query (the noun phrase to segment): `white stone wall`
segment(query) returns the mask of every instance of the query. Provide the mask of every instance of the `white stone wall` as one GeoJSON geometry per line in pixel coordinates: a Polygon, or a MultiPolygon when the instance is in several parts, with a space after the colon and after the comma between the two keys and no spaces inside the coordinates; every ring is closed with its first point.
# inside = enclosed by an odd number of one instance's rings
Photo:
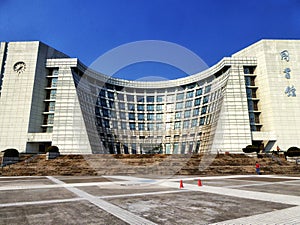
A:
{"type": "Polygon", "coordinates": [[[88,137],[85,124],[83,120],[82,112],[80,107],[71,69],[72,66],[75,67],[77,66],[77,59],[59,59],[57,60],[49,60],[47,64],[48,68],[54,67],[58,67],[58,77],[55,110],[53,128],[52,144],[58,146],[61,153],[66,154],[87,154],[92,153],[91,146],[88,137]]]}
{"type": "Polygon", "coordinates": [[[277,140],[272,149],[276,150],[277,144],[281,149],[286,150],[292,146],[296,146],[300,147],[300,96],[300,40],[263,40],[233,55],[234,57],[247,56],[257,57],[257,66],[255,83],[258,88],[257,94],[260,99],[258,106],[262,112],[260,116],[260,120],[263,125],[261,131],[268,132],[276,133],[277,140]],[[288,97],[285,93],[286,87],[293,85],[295,86],[297,97],[288,97]],[[279,53],[285,50],[289,51],[289,61],[282,60],[279,53]],[[290,79],[286,79],[284,71],[285,68],[291,68],[290,79]]]}
{"type": "Polygon", "coordinates": [[[0,102],[0,149],[15,148],[23,153],[26,148],[27,137],[32,99],[32,95],[34,84],[39,42],[26,42],[22,43],[15,42],[11,43],[8,43],[8,53],[6,61],[1,95],[0,102]],[[25,71],[19,74],[14,71],[13,66],[20,61],[24,62],[26,65],[25,71]]]}
{"type": "MultiPolygon", "coordinates": [[[[243,148],[252,143],[251,136],[249,120],[248,112],[247,99],[245,88],[245,83],[243,74],[242,70],[242,66],[248,64],[247,60],[246,62],[236,60],[234,63],[234,60],[230,70],[229,77],[226,88],[224,100],[221,114],[218,122],[218,126],[216,138],[220,139],[218,149],[224,152],[237,153],[241,153],[243,148]]],[[[250,64],[254,64],[253,60],[250,64]]]]}
{"type": "MultiPolygon", "coordinates": [[[[0,150],[8,148],[15,148],[21,152],[38,152],[39,145],[39,140],[31,141],[28,137],[28,133],[38,133],[42,132],[41,126],[43,122],[43,112],[45,108],[44,101],[46,92],[45,89],[47,82],[46,78],[47,74],[46,67],[45,69],[46,58],[57,57],[65,57],[67,56],[37,41],[31,42],[8,42],[8,48],[5,62],[2,62],[5,66],[0,102],[0,150]],[[13,68],[17,62],[23,62],[27,65],[23,72],[17,73],[13,68]]],[[[44,138],[41,142],[45,142],[44,138]]],[[[52,142],[49,138],[48,142],[52,142]]]]}

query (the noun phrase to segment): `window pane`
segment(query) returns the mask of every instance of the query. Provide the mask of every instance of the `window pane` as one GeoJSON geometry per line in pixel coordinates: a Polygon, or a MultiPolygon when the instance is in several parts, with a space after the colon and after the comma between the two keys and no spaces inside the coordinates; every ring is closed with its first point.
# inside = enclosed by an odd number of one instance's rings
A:
{"type": "Polygon", "coordinates": [[[126,123],[126,122],[121,122],[121,128],[125,130],[126,128],[127,130],[126,123]]]}
{"type": "Polygon", "coordinates": [[[175,119],[180,119],[181,117],[181,112],[176,112],[175,115],[175,119]]]}
{"type": "Polygon", "coordinates": [[[187,108],[192,107],[192,100],[190,100],[186,102],[185,107],[187,108]]]}
{"type": "Polygon", "coordinates": [[[152,114],[147,114],[147,120],[154,120],[154,114],[150,113],[152,114]]]}
{"type": "Polygon", "coordinates": [[[144,102],[144,96],[138,95],[137,97],[137,101],[140,102],[144,102]]]}
{"type": "Polygon", "coordinates": [[[204,97],[203,100],[203,104],[204,104],[208,103],[209,99],[209,96],[208,95],[204,97]]]}
{"type": "Polygon", "coordinates": [[[154,124],[152,123],[148,123],[147,126],[148,130],[154,130],[154,124]]]}
{"type": "Polygon", "coordinates": [[[109,116],[109,112],[108,109],[102,109],[102,112],[104,117],[108,117],[109,116]]]}
{"type": "Polygon", "coordinates": [[[195,98],[194,106],[196,106],[200,105],[201,101],[201,98],[197,98],[196,100],[195,98]]]}
{"type": "Polygon", "coordinates": [[[125,112],[121,112],[119,113],[120,115],[121,120],[122,119],[126,119],[126,115],[125,112]]]}
{"type": "Polygon", "coordinates": [[[174,109],[174,104],[167,104],[167,110],[170,111],[174,109]]]}
{"type": "Polygon", "coordinates": [[[119,109],[124,110],[125,110],[125,103],[119,103],[119,109]]]}
{"type": "Polygon", "coordinates": [[[131,103],[128,103],[128,110],[133,111],[135,110],[135,105],[131,103]]]}
{"type": "Polygon", "coordinates": [[[154,96],[147,96],[147,102],[154,102],[154,96]]]}
{"type": "Polygon", "coordinates": [[[154,111],[154,105],[152,103],[151,105],[147,105],[147,111],[154,111]]]}
{"type": "Polygon", "coordinates": [[[138,120],[144,120],[145,118],[144,119],[144,114],[142,113],[138,113],[138,120]]]}
{"type": "Polygon", "coordinates": [[[184,120],[183,127],[185,129],[189,128],[189,120],[185,121],[184,120]]]}
{"type": "Polygon", "coordinates": [[[104,121],[104,127],[106,128],[110,128],[109,122],[110,121],[106,119],[102,120],[104,121]]]}
{"type": "Polygon", "coordinates": [[[194,127],[197,126],[197,119],[193,119],[192,121],[192,125],[190,126],[194,127]]]}
{"type": "Polygon", "coordinates": [[[135,114],[133,113],[129,113],[129,120],[135,120],[135,114]]]}
{"type": "Polygon", "coordinates": [[[163,124],[161,123],[157,123],[156,126],[157,131],[158,130],[162,130],[163,124]]]}
{"type": "Polygon", "coordinates": [[[145,130],[145,124],[143,123],[139,123],[138,125],[138,129],[141,130],[145,130]]]}
{"type": "Polygon", "coordinates": [[[182,109],[183,107],[183,102],[178,102],[180,103],[176,103],[176,109],[182,109]]]}
{"type": "Polygon", "coordinates": [[[164,114],[156,114],[156,120],[162,120],[162,115],[164,114]]]}
{"type": "Polygon", "coordinates": [[[164,100],[164,96],[162,94],[161,96],[157,96],[157,102],[163,102],[164,100]]]}
{"type": "Polygon", "coordinates": [[[127,95],[127,101],[134,102],[134,96],[132,95],[127,95]]]}
{"type": "Polygon", "coordinates": [[[102,99],[101,97],[100,102],[101,106],[106,107],[107,107],[107,103],[106,99],[102,99]]]}
{"type": "Polygon", "coordinates": [[[196,96],[198,96],[202,95],[202,88],[198,89],[196,91],[196,96]]]}
{"type": "Polygon", "coordinates": [[[131,122],[129,124],[130,130],[135,130],[135,123],[131,122]]]}
{"type": "Polygon", "coordinates": [[[113,99],[114,99],[114,93],[112,92],[108,92],[108,98],[113,99]]]}
{"type": "Polygon", "coordinates": [[[174,143],[173,148],[173,154],[178,154],[179,152],[178,153],[179,148],[179,144],[178,143],[174,143]]]}
{"type": "Polygon", "coordinates": [[[157,105],[156,108],[157,111],[162,111],[163,107],[163,105],[157,105]]]}
{"type": "Polygon", "coordinates": [[[140,111],[144,111],[144,105],[138,104],[137,106],[137,110],[140,111]]]}
{"type": "Polygon", "coordinates": [[[194,92],[193,91],[189,91],[188,93],[187,91],[186,98],[192,98],[194,94],[194,92]]]}
{"type": "Polygon", "coordinates": [[[120,100],[124,101],[124,95],[122,94],[118,94],[117,96],[118,100],[120,100]]]}
{"type": "Polygon", "coordinates": [[[50,95],[50,99],[56,99],[56,90],[51,90],[50,95]]]}
{"type": "Polygon", "coordinates": [[[195,108],[193,111],[193,116],[198,116],[199,114],[199,108],[195,108]]]}
{"type": "Polygon", "coordinates": [[[175,95],[168,95],[167,98],[167,102],[174,102],[175,100],[175,95]]]}
{"type": "Polygon", "coordinates": [[[110,108],[114,108],[115,107],[114,102],[114,101],[109,100],[109,106],[110,108]]]}
{"type": "Polygon", "coordinates": [[[184,93],[178,93],[176,97],[176,100],[183,100],[184,98],[184,93]]]}
{"type": "Polygon", "coordinates": [[[207,110],[207,106],[203,106],[205,107],[202,107],[201,112],[201,114],[205,114],[207,110]]]}
{"type": "Polygon", "coordinates": [[[204,125],[205,121],[205,117],[201,117],[200,120],[199,125],[201,125],[199,126],[204,125]]]}
{"type": "Polygon", "coordinates": [[[176,123],[175,121],[174,128],[175,129],[180,129],[181,123],[182,122],[178,121],[176,123]]]}
{"type": "Polygon", "coordinates": [[[211,85],[207,86],[205,88],[205,93],[206,93],[210,92],[211,88],[211,85]]]}
{"type": "Polygon", "coordinates": [[[189,118],[190,116],[191,110],[188,110],[184,112],[184,118],[189,118]]]}
{"type": "Polygon", "coordinates": [[[112,121],[112,125],[114,129],[115,127],[117,130],[118,126],[118,121],[112,121]]]}
{"type": "Polygon", "coordinates": [[[51,83],[51,87],[57,87],[57,84],[58,78],[52,78],[51,83]]]}

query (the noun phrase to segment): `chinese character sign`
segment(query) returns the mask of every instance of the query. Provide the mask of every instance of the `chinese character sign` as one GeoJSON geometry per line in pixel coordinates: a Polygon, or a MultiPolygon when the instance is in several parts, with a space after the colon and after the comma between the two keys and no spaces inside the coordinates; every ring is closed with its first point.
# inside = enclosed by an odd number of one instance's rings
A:
{"type": "Polygon", "coordinates": [[[289,86],[286,88],[285,93],[285,95],[286,93],[288,97],[292,96],[290,97],[296,97],[296,92],[295,94],[296,91],[296,89],[293,84],[291,87],[289,86]]]}
{"type": "MultiPolygon", "coordinates": [[[[292,86],[290,83],[291,75],[291,73],[290,75],[291,69],[288,67],[286,67],[283,71],[284,75],[285,73],[285,78],[290,81],[288,81],[288,85],[285,90],[285,94],[289,97],[296,97],[296,89],[293,84],[292,86]]],[[[285,60],[288,64],[290,59],[289,52],[287,50],[283,50],[285,51],[280,52],[281,60],[285,60]]]]}
{"type": "Polygon", "coordinates": [[[285,60],[285,61],[289,62],[289,52],[286,50],[285,50],[280,53],[281,59],[281,60],[285,60]]]}
{"type": "Polygon", "coordinates": [[[283,72],[285,73],[285,77],[286,79],[290,79],[290,75],[291,69],[290,68],[286,68],[283,72]]]}

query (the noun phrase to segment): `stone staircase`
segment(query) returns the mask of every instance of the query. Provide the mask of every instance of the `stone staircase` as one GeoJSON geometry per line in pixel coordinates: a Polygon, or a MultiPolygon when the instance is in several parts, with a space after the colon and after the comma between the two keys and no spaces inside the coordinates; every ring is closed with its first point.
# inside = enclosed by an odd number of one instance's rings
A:
{"type": "Polygon", "coordinates": [[[98,175],[172,175],[177,173],[183,167],[184,167],[189,158],[187,155],[135,155],[137,156],[129,155],[85,155],[84,157],[92,168],[97,171],[98,175]]]}
{"type": "Polygon", "coordinates": [[[300,174],[300,166],[294,163],[288,162],[283,158],[279,161],[267,157],[258,159],[244,154],[196,155],[121,155],[96,154],[92,155],[64,155],[52,160],[46,160],[46,155],[29,156],[23,157],[19,163],[2,168],[0,175],[5,176],[58,175],[122,175],[145,176],[158,175],[163,176],[176,175],[218,175],[241,174],[255,174],[255,162],[259,161],[263,174],[300,174]]]}

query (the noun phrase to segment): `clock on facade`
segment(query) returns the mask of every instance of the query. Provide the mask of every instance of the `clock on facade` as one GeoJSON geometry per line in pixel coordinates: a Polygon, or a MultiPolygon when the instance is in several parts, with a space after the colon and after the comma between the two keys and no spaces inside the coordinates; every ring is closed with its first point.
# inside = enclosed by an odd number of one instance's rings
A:
{"type": "Polygon", "coordinates": [[[26,64],[24,62],[20,61],[20,62],[15,63],[13,67],[14,71],[19,74],[24,72],[26,68],[26,64]]]}

